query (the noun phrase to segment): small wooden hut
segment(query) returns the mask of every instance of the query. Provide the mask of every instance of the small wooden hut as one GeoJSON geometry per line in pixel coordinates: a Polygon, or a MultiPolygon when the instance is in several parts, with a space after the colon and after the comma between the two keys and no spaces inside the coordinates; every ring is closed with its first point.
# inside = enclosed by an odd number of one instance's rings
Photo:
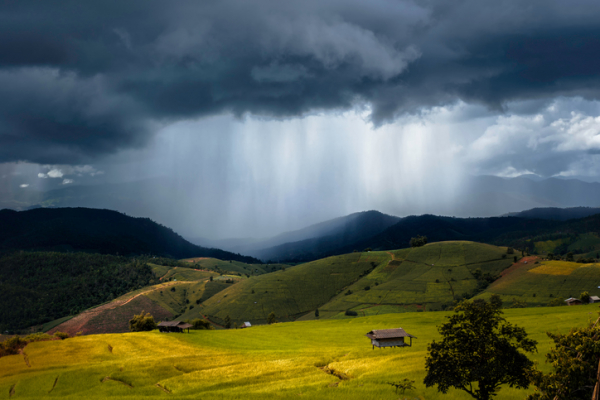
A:
{"type": "Polygon", "coordinates": [[[596,296],[590,296],[590,300],[589,303],[600,303],[600,297],[596,296]]]}
{"type": "Polygon", "coordinates": [[[582,303],[582,301],[576,298],[571,297],[571,298],[565,300],[565,301],[569,306],[576,305],[581,305],[582,303]]]}
{"type": "Polygon", "coordinates": [[[247,328],[251,327],[251,323],[249,322],[245,322],[240,326],[240,330],[242,328],[247,328]]]}
{"type": "Polygon", "coordinates": [[[189,334],[189,327],[190,329],[193,325],[190,324],[183,321],[163,321],[158,324],[159,331],[162,332],[176,332],[180,333],[184,332],[186,328],[189,334]]]}
{"type": "Polygon", "coordinates": [[[394,328],[392,329],[373,330],[366,334],[367,337],[371,339],[372,346],[381,348],[384,347],[397,347],[412,346],[412,338],[416,338],[416,337],[408,333],[401,328],[394,328]],[[410,341],[409,343],[404,342],[406,337],[409,337],[410,341]]]}

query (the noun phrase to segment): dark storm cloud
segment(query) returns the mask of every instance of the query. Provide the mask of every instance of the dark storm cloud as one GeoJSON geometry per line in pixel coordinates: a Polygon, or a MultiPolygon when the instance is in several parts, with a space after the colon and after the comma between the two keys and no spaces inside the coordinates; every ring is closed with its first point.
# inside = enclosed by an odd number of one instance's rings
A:
{"type": "Polygon", "coordinates": [[[6,1],[0,8],[0,161],[25,160],[36,162],[82,163],[88,158],[143,144],[150,132],[148,121],[169,121],[226,112],[240,115],[246,112],[275,117],[295,116],[317,110],[343,109],[366,102],[372,106],[372,120],[378,125],[403,113],[462,100],[501,109],[507,101],[562,96],[599,97],[600,51],[600,4],[596,1],[421,1],[312,1],[292,2],[270,1],[181,1],[175,2],[133,1],[89,1],[6,1]]]}

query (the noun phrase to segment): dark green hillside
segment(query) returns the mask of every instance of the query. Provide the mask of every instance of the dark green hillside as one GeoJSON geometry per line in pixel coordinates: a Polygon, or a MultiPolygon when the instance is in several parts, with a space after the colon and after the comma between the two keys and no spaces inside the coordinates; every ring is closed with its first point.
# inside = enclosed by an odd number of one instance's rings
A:
{"type": "Polygon", "coordinates": [[[209,249],[193,245],[171,230],[146,218],[135,218],[110,210],[79,208],[59,208],[55,209],[37,209],[19,212],[8,210],[0,210],[0,250],[6,249],[11,250],[17,249],[51,251],[82,251],[106,254],[128,255],[149,254],[176,258],[199,257],[213,257],[225,260],[236,260],[249,263],[260,263],[256,259],[216,249],[209,249]]]}
{"type": "Polygon", "coordinates": [[[212,270],[216,272],[225,274],[230,273],[245,275],[258,275],[276,271],[290,267],[290,265],[284,264],[250,264],[232,260],[226,261],[214,258],[199,257],[197,258],[190,258],[179,261],[183,264],[191,268],[212,270]]]}
{"type": "Polygon", "coordinates": [[[0,327],[1,331],[20,329],[47,322],[69,315],[73,315],[82,310],[107,301],[131,291],[153,283],[155,277],[149,265],[124,257],[82,253],[30,252],[16,252],[0,256],[0,327]]]}
{"type": "Polygon", "coordinates": [[[283,320],[293,320],[327,302],[346,287],[367,274],[379,265],[387,263],[389,255],[383,252],[365,252],[327,258],[244,280],[221,292],[204,302],[204,306],[199,311],[217,321],[222,321],[228,314],[233,321],[250,321],[264,323],[269,313],[273,312],[283,320]]]}
{"type": "Polygon", "coordinates": [[[469,242],[440,242],[413,249],[408,249],[386,252],[367,252],[346,254],[299,265],[288,270],[254,277],[241,282],[207,300],[199,311],[219,322],[227,315],[235,322],[247,321],[264,323],[268,314],[273,311],[281,320],[314,319],[314,309],[320,309],[320,318],[340,317],[348,310],[367,315],[392,312],[415,311],[419,309],[436,310],[452,304],[456,298],[470,297],[485,289],[501,272],[512,264],[514,255],[507,255],[507,248],[469,242]]]}

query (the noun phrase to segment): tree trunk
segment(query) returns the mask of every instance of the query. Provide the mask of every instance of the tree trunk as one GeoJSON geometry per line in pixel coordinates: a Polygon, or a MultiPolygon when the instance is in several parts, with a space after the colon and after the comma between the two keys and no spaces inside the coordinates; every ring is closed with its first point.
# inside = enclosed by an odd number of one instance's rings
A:
{"type": "Polygon", "coordinates": [[[592,400],[599,400],[600,388],[600,359],[599,362],[597,373],[597,378],[593,393],[592,398],[592,400]]]}

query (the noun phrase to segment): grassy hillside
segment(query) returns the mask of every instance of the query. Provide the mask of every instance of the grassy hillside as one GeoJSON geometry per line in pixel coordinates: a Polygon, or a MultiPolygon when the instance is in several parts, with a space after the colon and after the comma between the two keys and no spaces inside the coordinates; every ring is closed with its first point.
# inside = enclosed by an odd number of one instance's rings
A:
{"type": "Polygon", "coordinates": [[[346,310],[356,311],[360,315],[375,315],[381,313],[432,310],[440,310],[452,304],[455,298],[468,297],[475,291],[483,289],[481,281],[476,278],[487,275],[493,277],[512,264],[512,255],[506,255],[506,248],[470,242],[439,242],[416,248],[389,252],[394,257],[388,263],[381,265],[368,275],[349,287],[350,294],[346,291],[321,307],[320,311],[324,316],[343,317],[346,310]]]}
{"type": "Polygon", "coordinates": [[[314,310],[319,308],[320,318],[343,317],[347,310],[355,311],[361,315],[422,310],[439,310],[453,303],[455,298],[468,297],[485,286],[483,278],[497,275],[512,264],[513,260],[505,248],[469,242],[440,242],[413,249],[406,249],[390,252],[364,252],[332,257],[300,265],[288,270],[251,278],[224,291],[207,301],[199,311],[217,321],[221,321],[228,314],[233,321],[246,321],[264,323],[268,314],[273,311],[281,320],[306,319],[314,318],[314,310]]]}
{"type": "MultiPolygon", "coordinates": [[[[284,323],[241,330],[199,331],[188,334],[134,333],[84,336],[61,341],[31,343],[24,349],[29,365],[25,363],[23,355],[0,357],[0,396],[25,399],[48,399],[52,398],[87,399],[123,398],[132,399],[164,398],[191,399],[295,399],[394,400],[399,398],[442,399],[470,399],[464,392],[453,390],[444,395],[438,393],[435,388],[426,388],[422,382],[425,375],[424,366],[427,344],[438,337],[436,326],[441,324],[449,312],[393,314],[353,319],[284,323]],[[399,327],[418,337],[411,348],[372,350],[365,333],[373,329],[399,327]],[[416,388],[399,396],[387,382],[396,382],[405,378],[414,379],[416,388]],[[342,379],[325,371],[336,372],[342,379]]],[[[586,325],[595,306],[517,309],[505,310],[508,320],[526,329],[530,336],[538,341],[538,352],[530,356],[545,371],[550,367],[543,360],[551,345],[545,331],[566,332],[572,327],[586,325]]],[[[503,387],[496,399],[523,399],[529,391],[503,387]]]]}
{"type": "Polygon", "coordinates": [[[547,305],[553,300],[558,299],[562,300],[572,297],[578,297],[584,291],[588,291],[590,295],[600,296],[600,264],[585,264],[561,261],[544,261],[534,257],[527,257],[505,272],[502,277],[491,285],[481,297],[487,297],[494,293],[500,295],[506,303],[512,303],[514,299],[531,306],[547,305]]]}
{"type": "Polygon", "coordinates": [[[205,302],[201,312],[217,321],[222,321],[228,314],[233,321],[265,322],[269,313],[274,312],[281,320],[293,320],[327,302],[346,287],[356,281],[379,265],[387,262],[390,257],[386,252],[372,252],[370,253],[353,253],[341,256],[331,257],[248,279],[241,282],[219,293],[205,302]]]}

